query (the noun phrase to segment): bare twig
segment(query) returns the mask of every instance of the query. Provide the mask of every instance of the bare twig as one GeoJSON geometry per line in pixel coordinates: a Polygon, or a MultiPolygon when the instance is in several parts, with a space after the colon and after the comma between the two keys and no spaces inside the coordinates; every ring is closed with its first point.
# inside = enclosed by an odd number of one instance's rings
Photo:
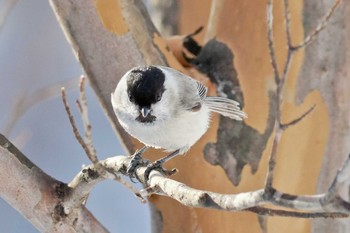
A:
{"type": "MultiPolygon", "coordinates": [[[[273,0],[269,0],[267,7],[267,35],[269,52],[270,56],[270,60],[274,74],[274,78],[276,85],[276,107],[275,111],[276,117],[276,122],[274,127],[275,135],[273,142],[272,149],[269,160],[268,167],[268,171],[265,183],[265,188],[264,188],[266,195],[270,196],[272,188],[276,161],[278,145],[282,134],[281,128],[279,127],[281,119],[280,111],[281,99],[281,93],[284,82],[285,72],[283,72],[283,76],[280,77],[278,69],[277,61],[275,53],[273,33],[273,0]]],[[[285,11],[286,12],[289,10],[285,11]]]]}
{"type": "Polygon", "coordinates": [[[85,77],[81,76],[79,85],[80,89],[80,101],[81,102],[77,101],[79,108],[81,112],[82,121],[84,126],[85,135],[85,139],[84,141],[88,148],[89,153],[87,155],[89,158],[94,164],[98,162],[98,157],[97,159],[96,151],[93,145],[91,129],[92,129],[88,116],[88,109],[86,96],[85,91],[85,77]]]}
{"type": "Polygon", "coordinates": [[[83,110],[82,111],[82,107],[80,101],[77,99],[76,101],[77,107],[80,112],[81,114],[83,110]]]}
{"type": "Polygon", "coordinates": [[[288,48],[291,48],[292,46],[291,36],[290,23],[290,13],[289,4],[289,0],[284,0],[284,13],[285,21],[286,35],[288,48]]]}
{"type": "Polygon", "coordinates": [[[275,130],[275,134],[273,142],[272,149],[269,160],[268,165],[268,170],[266,179],[265,184],[265,189],[266,195],[271,195],[271,191],[272,191],[275,166],[276,165],[277,149],[282,135],[282,131],[277,121],[276,122],[274,128],[275,130]]]}
{"type": "Polygon", "coordinates": [[[73,131],[74,134],[78,142],[82,147],[87,155],[88,154],[90,153],[88,146],[87,146],[79,132],[75,122],[74,118],[72,114],[66,98],[66,94],[65,89],[63,86],[61,89],[61,94],[63,103],[65,107],[66,112],[68,116],[70,124],[71,124],[73,131]]]}
{"type": "Polygon", "coordinates": [[[267,12],[267,28],[268,44],[270,57],[270,61],[273,69],[275,80],[276,86],[279,82],[279,74],[275,52],[273,36],[273,7],[272,0],[270,0],[268,1],[267,12]]]}
{"type": "MultiPolygon", "coordinates": [[[[290,19],[289,0],[284,0],[284,10],[285,26],[287,42],[287,54],[285,63],[281,79],[277,86],[278,105],[280,106],[282,98],[281,99],[282,92],[284,85],[285,80],[287,79],[292,60],[292,57],[294,53],[294,50],[292,49],[291,32],[290,23],[290,19]]],[[[278,112],[278,116],[277,119],[280,123],[281,119],[280,115],[278,112]]]]}
{"type": "Polygon", "coordinates": [[[346,218],[350,215],[347,214],[339,213],[330,213],[312,212],[306,213],[308,212],[297,212],[282,210],[273,209],[261,207],[252,207],[245,210],[253,212],[260,215],[267,216],[291,217],[300,218],[346,218]]]}
{"type": "MultiPolygon", "coordinates": [[[[307,46],[313,41],[314,41],[318,34],[325,28],[331,17],[339,5],[341,1],[342,0],[335,0],[334,4],[333,5],[329,11],[325,16],[322,21],[321,21],[313,32],[305,38],[303,42],[298,45],[292,46],[291,47],[292,50],[298,50],[307,46]]],[[[284,0],[286,1],[288,0],[284,0]]]]}
{"type": "Polygon", "coordinates": [[[287,123],[281,123],[280,127],[284,130],[291,126],[295,125],[305,118],[307,115],[313,111],[316,105],[313,105],[309,110],[304,113],[299,117],[287,123]]]}

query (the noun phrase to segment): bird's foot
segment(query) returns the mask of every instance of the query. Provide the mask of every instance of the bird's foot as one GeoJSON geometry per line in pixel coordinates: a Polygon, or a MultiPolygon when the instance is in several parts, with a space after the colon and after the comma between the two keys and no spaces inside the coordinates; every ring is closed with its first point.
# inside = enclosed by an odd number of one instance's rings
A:
{"type": "Polygon", "coordinates": [[[145,164],[145,162],[141,155],[142,155],[147,148],[145,147],[142,148],[134,153],[131,157],[132,157],[128,165],[126,172],[129,176],[130,177],[132,182],[134,182],[133,179],[133,178],[137,177],[135,175],[137,167],[138,167],[145,164]]]}
{"type": "Polygon", "coordinates": [[[149,176],[151,172],[151,171],[156,170],[160,171],[162,173],[167,176],[170,176],[174,174],[178,171],[176,168],[171,169],[173,170],[168,170],[164,168],[163,169],[163,165],[164,161],[161,159],[149,164],[146,169],[144,175],[144,179],[146,184],[149,180],[149,176]]]}

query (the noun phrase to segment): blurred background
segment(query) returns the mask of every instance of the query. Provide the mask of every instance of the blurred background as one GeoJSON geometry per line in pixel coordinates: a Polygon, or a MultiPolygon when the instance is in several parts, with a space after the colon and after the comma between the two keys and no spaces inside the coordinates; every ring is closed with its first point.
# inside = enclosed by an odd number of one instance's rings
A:
{"type": "MultiPolygon", "coordinates": [[[[79,94],[77,90],[79,78],[82,70],[64,36],[52,11],[48,1],[36,0],[27,1],[11,0],[0,0],[0,100],[0,132],[12,141],[27,157],[48,174],[55,178],[64,182],[69,182],[79,171],[84,164],[90,164],[84,152],[75,139],[61,100],[60,93],[61,86],[66,86],[68,99],[81,131],[80,116],[76,108],[75,102],[79,94]]],[[[87,203],[88,208],[104,226],[112,232],[150,232],[150,216],[147,204],[142,204],[127,190],[118,183],[111,181],[107,181],[98,185],[91,194],[87,203]]],[[[91,88],[87,87],[87,93],[90,121],[92,125],[93,141],[100,159],[125,153],[103,112],[99,105],[91,88]]],[[[38,231],[10,206],[0,198],[0,220],[1,232],[36,232],[38,231]]],[[[150,8],[155,17],[162,18],[162,15],[157,15],[155,10],[150,8]]],[[[175,32],[173,28],[164,29],[169,34],[175,32]]],[[[146,1],[148,8],[153,4],[146,1]]],[[[166,7],[172,7],[169,3],[166,7]]]]}

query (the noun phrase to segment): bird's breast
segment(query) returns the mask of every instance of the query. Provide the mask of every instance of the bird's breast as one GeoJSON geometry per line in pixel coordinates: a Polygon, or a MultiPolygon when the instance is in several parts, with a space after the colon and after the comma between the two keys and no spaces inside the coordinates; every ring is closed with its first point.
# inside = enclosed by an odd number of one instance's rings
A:
{"type": "Polygon", "coordinates": [[[173,151],[179,149],[184,153],[194,144],[195,144],[208,129],[210,115],[210,111],[205,107],[197,112],[189,112],[187,111],[168,118],[159,120],[158,118],[151,122],[145,122],[137,121],[134,119],[126,117],[119,117],[118,119],[127,132],[147,146],[164,149],[168,151],[173,151]]]}

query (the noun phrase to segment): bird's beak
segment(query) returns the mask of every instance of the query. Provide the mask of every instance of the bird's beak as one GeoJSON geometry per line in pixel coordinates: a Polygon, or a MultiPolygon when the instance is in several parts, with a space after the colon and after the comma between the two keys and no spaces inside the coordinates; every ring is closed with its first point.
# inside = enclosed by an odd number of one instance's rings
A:
{"type": "Polygon", "coordinates": [[[151,111],[152,110],[148,107],[142,107],[141,109],[141,113],[144,118],[146,118],[151,111]]]}

